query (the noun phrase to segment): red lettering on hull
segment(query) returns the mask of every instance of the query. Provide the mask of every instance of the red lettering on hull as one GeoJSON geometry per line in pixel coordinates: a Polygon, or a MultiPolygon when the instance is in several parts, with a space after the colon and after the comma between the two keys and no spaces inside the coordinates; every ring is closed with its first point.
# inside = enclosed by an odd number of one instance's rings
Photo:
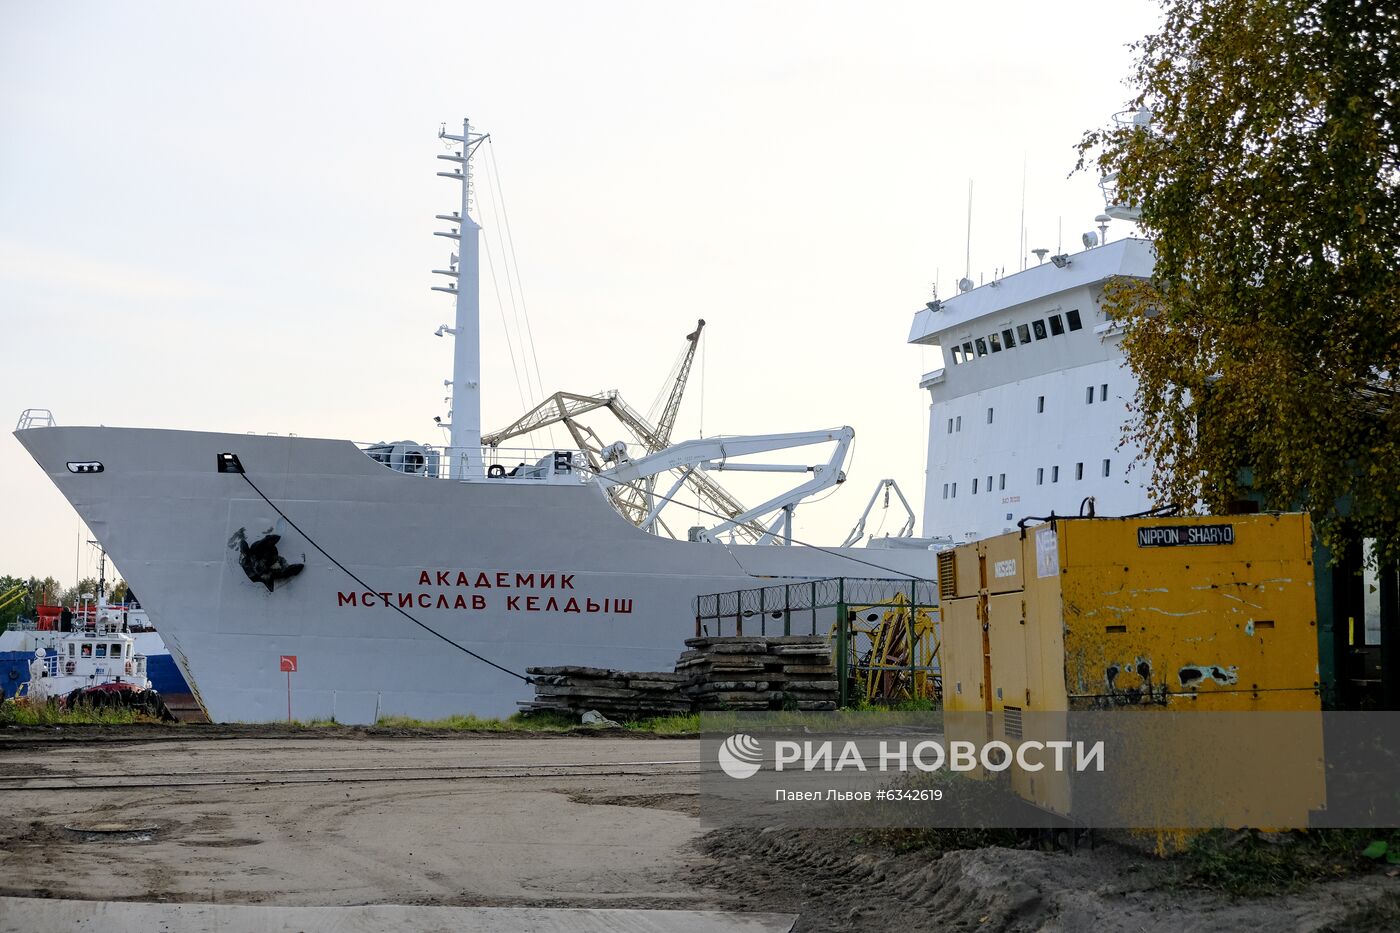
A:
{"type": "MultiPolygon", "coordinates": [[[[421,569],[417,581],[419,587],[447,587],[485,589],[575,590],[576,573],[499,571],[473,571],[474,576],[465,570],[437,570],[421,569]]],[[[485,612],[489,605],[487,596],[478,592],[468,595],[458,593],[339,591],[336,600],[336,607],[441,610],[485,612]]],[[[623,597],[614,597],[570,596],[564,600],[548,594],[526,593],[505,596],[505,612],[540,612],[558,614],[632,614],[634,600],[623,597]]]]}

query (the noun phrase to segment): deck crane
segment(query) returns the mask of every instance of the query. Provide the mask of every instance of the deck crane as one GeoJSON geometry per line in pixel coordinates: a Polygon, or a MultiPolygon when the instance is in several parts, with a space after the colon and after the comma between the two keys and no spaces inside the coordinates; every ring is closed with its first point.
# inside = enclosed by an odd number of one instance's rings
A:
{"type": "MultiPolygon", "coordinates": [[[[669,471],[682,470],[681,475],[668,497],[695,471],[732,471],[811,474],[811,479],[707,530],[700,530],[694,540],[717,541],[722,533],[732,533],[745,523],[758,521],[762,516],[777,512],[776,517],[756,543],[792,544],[792,512],[804,499],[844,481],[846,477],[842,467],[855,431],[847,426],[828,430],[765,435],[712,437],[686,441],[635,460],[622,460],[615,466],[598,474],[598,480],[611,484],[631,483],[669,471]],[[758,453],[824,444],[834,442],[835,448],[826,464],[762,463],[732,459],[758,453]]],[[[647,518],[652,518],[659,509],[659,504],[647,518]]]]}
{"type": "Polygon", "coordinates": [[[688,344],[674,380],[665,406],[655,426],[655,438],[661,448],[668,445],[678,415],[681,402],[692,366],[698,343],[706,323],[704,319],[699,319],[695,330],[686,336],[688,344]]]}
{"type": "Polygon", "coordinates": [[[867,520],[882,492],[884,496],[883,509],[888,510],[890,506],[890,494],[892,489],[906,513],[906,520],[894,538],[908,538],[912,536],[915,523],[914,511],[895,480],[891,478],[884,478],[877,483],[875,490],[852,530],[841,546],[852,547],[858,545],[864,535],[867,520]]]}
{"type": "MultiPolygon", "coordinates": [[[[700,338],[706,322],[699,318],[696,329],[686,336],[687,345],[676,371],[667,400],[659,418],[650,432],[646,432],[646,421],[629,409],[625,414],[632,416],[624,418],[622,413],[618,413],[619,417],[641,441],[649,454],[663,449],[669,445],[700,338]],[[643,435],[650,433],[649,437],[643,440],[643,435]]],[[[655,501],[656,476],[646,477],[642,484],[632,484],[624,488],[628,490],[625,496],[646,508],[649,515],[654,511],[658,512],[655,501]]],[[[655,528],[645,518],[642,524],[647,531],[655,528]]]]}
{"type": "MultiPolygon", "coordinates": [[[[687,344],[660,417],[655,424],[627,404],[616,390],[589,395],[558,391],[507,427],[482,437],[484,446],[499,447],[503,441],[562,423],[569,431],[576,445],[584,452],[594,473],[601,473],[612,460],[603,455],[612,445],[605,444],[594,430],[578,421],[578,417],[594,411],[609,410],[632,434],[648,455],[668,447],[705,321],[700,319],[695,330],[686,336],[687,344]]],[[[655,494],[655,475],[610,487],[608,493],[621,513],[633,523],[653,532],[660,530],[675,536],[659,515],[655,494]]],[[[694,492],[705,509],[730,519],[749,511],[733,495],[698,469],[686,469],[682,483],[694,492]]],[[[741,539],[752,543],[763,538],[769,531],[757,521],[743,521],[732,530],[741,539]]],[[[676,490],[664,497],[669,500],[676,490]]]]}

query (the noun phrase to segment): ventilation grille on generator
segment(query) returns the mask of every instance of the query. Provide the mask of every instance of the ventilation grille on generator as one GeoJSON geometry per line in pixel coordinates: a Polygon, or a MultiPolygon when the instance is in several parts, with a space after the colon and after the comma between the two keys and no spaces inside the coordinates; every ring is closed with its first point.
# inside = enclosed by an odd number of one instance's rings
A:
{"type": "Polygon", "coordinates": [[[951,599],[957,595],[955,553],[952,549],[938,553],[937,558],[939,594],[940,599],[951,599]]]}
{"type": "Polygon", "coordinates": [[[1005,736],[1009,739],[1021,739],[1023,735],[1022,718],[1022,707],[1003,706],[1003,724],[1005,736]]]}

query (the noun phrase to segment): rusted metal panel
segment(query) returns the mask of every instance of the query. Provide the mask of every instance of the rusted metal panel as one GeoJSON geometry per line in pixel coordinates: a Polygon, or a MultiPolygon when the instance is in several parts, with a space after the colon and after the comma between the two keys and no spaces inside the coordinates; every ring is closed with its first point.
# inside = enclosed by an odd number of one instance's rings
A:
{"type": "MultiPolygon", "coordinates": [[[[1039,710],[1141,707],[1226,710],[1319,708],[1316,602],[1314,598],[1310,524],[1306,515],[1261,515],[1221,517],[1069,520],[955,548],[960,593],[969,594],[966,579],[986,580],[993,595],[950,600],[983,605],[989,622],[991,685],[1002,692],[1001,702],[1039,710]],[[1023,588],[1000,593],[992,589],[994,563],[1015,552],[1023,588]],[[1023,640],[1007,639],[1008,625],[1024,628],[1023,640]]],[[[972,626],[945,632],[943,654],[951,668],[982,654],[981,632],[972,626]]]]}
{"type": "Polygon", "coordinates": [[[1306,515],[1255,515],[1224,518],[1115,519],[1061,523],[1060,536],[1065,546],[1065,569],[1061,576],[1066,684],[1071,708],[1113,708],[1126,705],[1219,710],[1319,710],[1316,615],[1308,520],[1306,515]]]}

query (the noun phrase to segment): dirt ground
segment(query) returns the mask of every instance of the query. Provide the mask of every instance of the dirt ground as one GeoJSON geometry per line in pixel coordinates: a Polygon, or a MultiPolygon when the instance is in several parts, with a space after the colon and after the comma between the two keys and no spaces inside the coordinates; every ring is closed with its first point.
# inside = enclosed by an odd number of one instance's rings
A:
{"type": "Polygon", "coordinates": [[[1294,895],[1247,900],[1174,885],[1166,864],[1112,841],[1070,854],[1001,848],[896,854],[847,831],[712,831],[704,820],[705,802],[697,793],[699,741],[627,735],[375,734],[350,729],[309,732],[275,728],[175,727],[167,729],[12,730],[0,734],[0,894],[88,899],[295,905],[369,904],[726,909],[799,913],[798,930],[942,930],[1069,931],[1098,928],[1152,931],[1247,929],[1251,931],[1393,929],[1400,880],[1381,873],[1314,886],[1294,895]],[[124,823],[122,833],[95,832],[96,822],[124,823]]]}

